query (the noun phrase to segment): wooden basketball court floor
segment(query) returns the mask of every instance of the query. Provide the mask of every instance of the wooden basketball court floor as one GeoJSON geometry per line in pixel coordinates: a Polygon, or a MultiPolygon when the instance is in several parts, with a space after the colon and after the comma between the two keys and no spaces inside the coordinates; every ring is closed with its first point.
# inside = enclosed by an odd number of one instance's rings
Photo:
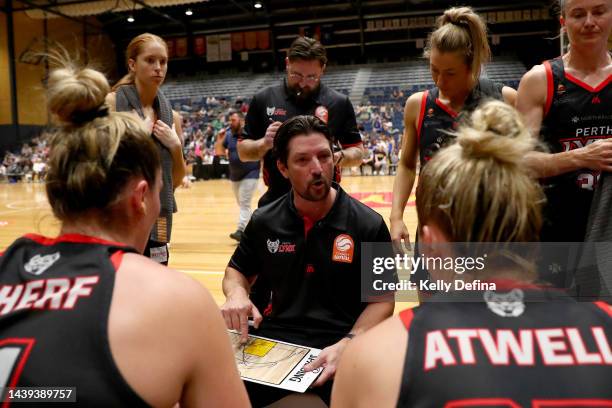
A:
{"type": "MultiPolygon", "coordinates": [[[[221,284],[225,267],[237,244],[228,235],[236,229],[238,209],[229,180],[223,179],[193,182],[190,188],[179,187],[176,192],[176,196],[179,212],[175,214],[170,253],[170,266],[190,275],[206,286],[220,306],[224,301],[221,284]]],[[[59,229],[59,223],[53,216],[48,205],[43,183],[34,182],[30,183],[23,182],[15,184],[0,184],[0,248],[4,249],[14,240],[23,234],[32,232],[48,236],[57,236],[59,229]]],[[[388,225],[391,206],[393,176],[343,176],[342,187],[349,193],[381,214],[388,225]]],[[[414,195],[412,195],[407,206],[404,219],[412,237],[417,225],[414,203],[414,195]]],[[[261,178],[252,202],[254,208],[265,188],[261,178]]],[[[396,312],[410,305],[406,303],[397,303],[396,312]]]]}

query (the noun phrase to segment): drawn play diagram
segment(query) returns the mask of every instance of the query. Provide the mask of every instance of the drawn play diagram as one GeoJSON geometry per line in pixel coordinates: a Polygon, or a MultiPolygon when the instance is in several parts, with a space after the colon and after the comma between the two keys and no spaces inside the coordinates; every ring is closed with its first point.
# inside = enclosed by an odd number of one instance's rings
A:
{"type": "Polygon", "coordinates": [[[230,331],[229,332],[237,366],[242,379],[276,387],[302,392],[315,380],[320,371],[304,373],[303,366],[316,358],[320,350],[250,335],[246,344],[240,344],[240,334],[230,331]]]}

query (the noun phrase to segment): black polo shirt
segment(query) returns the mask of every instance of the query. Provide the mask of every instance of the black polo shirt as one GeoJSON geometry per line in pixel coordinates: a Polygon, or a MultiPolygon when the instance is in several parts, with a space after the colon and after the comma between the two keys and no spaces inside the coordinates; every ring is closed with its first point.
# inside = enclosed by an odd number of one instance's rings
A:
{"type": "Polygon", "coordinates": [[[323,348],[336,342],[349,332],[367,304],[361,302],[360,290],[361,242],[390,242],[390,233],[383,219],[379,214],[345,193],[338,185],[333,183],[338,193],[331,209],[325,217],[314,224],[300,215],[295,208],[292,191],[273,203],[258,209],[254,212],[228,265],[234,268],[247,277],[263,277],[270,283],[272,295],[270,307],[263,313],[265,317],[260,330],[257,334],[309,346],[323,348]]]}
{"type": "MultiPolygon", "coordinates": [[[[344,148],[360,145],[361,139],[357,127],[354,109],[348,97],[320,83],[319,91],[306,101],[297,101],[287,90],[285,78],[280,84],[263,89],[253,97],[247,114],[243,138],[257,140],[264,137],[267,128],[271,123],[276,121],[283,122],[295,116],[302,115],[313,115],[327,123],[334,138],[344,148]]],[[[291,186],[288,180],[284,178],[277,168],[276,159],[272,156],[272,152],[268,150],[263,159],[264,181],[269,188],[265,196],[260,202],[260,206],[271,202],[289,191],[291,186]]]]}

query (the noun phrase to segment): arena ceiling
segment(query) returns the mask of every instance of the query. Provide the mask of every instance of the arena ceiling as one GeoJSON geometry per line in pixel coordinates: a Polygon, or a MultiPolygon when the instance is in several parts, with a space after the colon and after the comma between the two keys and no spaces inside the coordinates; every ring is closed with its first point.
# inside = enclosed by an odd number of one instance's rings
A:
{"type": "Polygon", "coordinates": [[[95,20],[87,19],[91,29],[104,31],[119,41],[145,31],[152,31],[164,36],[197,35],[252,30],[276,29],[284,27],[318,23],[335,23],[345,21],[362,21],[369,18],[391,18],[436,13],[452,5],[468,4],[482,10],[494,10],[501,7],[547,6],[554,2],[550,0],[519,0],[509,1],[471,0],[462,2],[446,0],[314,0],[306,1],[284,0],[124,0],[26,0],[16,1],[0,0],[0,5],[6,12],[10,3],[13,10],[26,12],[31,18],[50,18],[61,16],[84,21],[87,16],[95,16],[95,20]],[[263,7],[255,9],[255,3],[260,3],[263,7]],[[134,18],[133,22],[126,21],[129,16],[134,18]],[[191,15],[185,13],[190,9],[191,15]]]}

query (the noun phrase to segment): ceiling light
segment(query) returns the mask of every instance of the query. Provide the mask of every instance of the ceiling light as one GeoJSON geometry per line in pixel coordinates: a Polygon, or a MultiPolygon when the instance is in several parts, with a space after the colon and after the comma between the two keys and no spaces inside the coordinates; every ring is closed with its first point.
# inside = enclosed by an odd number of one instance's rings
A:
{"type": "Polygon", "coordinates": [[[255,1],[253,6],[257,9],[261,9],[263,6],[262,2],[260,1],[255,1]]]}
{"type": "Polygon", "coordinates": [[[135,20],[133,16],[131,15],[129,15],[127,19],[127,20],[129,23],[133,23],[135,20]]]}
{"type": "Polygon", "coordinates": [[[189,16],[193,15],[193,12],[189,7],[185,12],[186,15],[189,16]]]}

